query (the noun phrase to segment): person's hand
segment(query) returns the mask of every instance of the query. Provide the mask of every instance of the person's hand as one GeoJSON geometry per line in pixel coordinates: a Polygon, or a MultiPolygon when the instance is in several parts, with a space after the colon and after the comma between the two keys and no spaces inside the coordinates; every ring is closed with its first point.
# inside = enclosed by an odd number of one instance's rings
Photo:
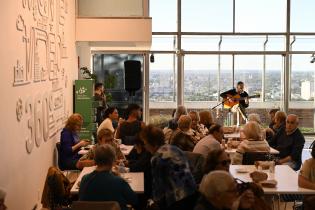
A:
{"type": "Polygon", "coordinates": [[[233,98],[228,96],[227,98],[229,102],[233,103],[234,102],[233,98]]]}
{"type": "Polygon", "coordinates": [[[122,124],[125,120],[123,118],[119,118],[118,123],[118,124],[122,124]]]}
{"type": "Polygon", "coordinates": [[[253,190],[247,190],[243,192],[240,199],[240,205],[239,207],[244,209],[248,209],[252,207],[253,206],[255,201],[253,192],[251,191],[253,190]]]}
{"type": "Polygon", "coordinates": [[[249,104],[249,100],[247,96],[245,99],[245,104],[249,104]]]}
{"type": "Polygon", "coordinates": [[[80,146],[83,147],[84,147],[90,144],[90,141],[82,140],[80,142],[80,146]]]}

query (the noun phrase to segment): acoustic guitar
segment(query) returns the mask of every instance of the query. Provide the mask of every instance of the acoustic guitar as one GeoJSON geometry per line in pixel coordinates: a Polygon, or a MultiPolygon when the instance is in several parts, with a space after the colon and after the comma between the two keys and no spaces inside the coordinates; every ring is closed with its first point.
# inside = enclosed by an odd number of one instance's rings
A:
{"type": "Polygon", "coordinates": [[[224,108],[226,109],[229,109],[233,107],[238,104],[239,104],[239,101],[244,100],[247,98],[249,99],[254,98],[260,98],[260,94],[256,94],[246,97],[242,97],[238,94],[234,95],[230,95],[229,94],[224,98],[223,99],[224,108]],[[228,97],[232,99],[232,100],[231,102],[228,98],[227,100],[228,97]]]}

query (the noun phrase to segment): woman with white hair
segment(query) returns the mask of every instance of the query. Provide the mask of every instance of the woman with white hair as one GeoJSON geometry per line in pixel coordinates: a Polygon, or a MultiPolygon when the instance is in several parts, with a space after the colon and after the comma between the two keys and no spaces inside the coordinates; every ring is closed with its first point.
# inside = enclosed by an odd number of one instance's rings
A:
{"type": "Polygon", "coordinates": [[[244,152],[269,152],[270,150],[269,144],[268,144],[266,140],[262,138],[262,132],[260,127],[258,123],[254,121],[249,121],[245,126],[243,130],[243,132],[245,136],[245,140],[244,140],[240,143],[232,160],[233,165],[234,164],[242,164],[244,152]]]}

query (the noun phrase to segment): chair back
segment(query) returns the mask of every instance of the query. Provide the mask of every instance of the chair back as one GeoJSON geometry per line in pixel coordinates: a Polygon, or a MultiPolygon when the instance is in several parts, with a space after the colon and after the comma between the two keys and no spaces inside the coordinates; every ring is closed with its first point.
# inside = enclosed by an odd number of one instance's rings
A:
{"type": "Polygon", "coordinates": [[[268,161],[272,159],[272,157],[270,153],[268,152],[245,152],[243,155],[242,165],[254,165],[255,161],[268,161]]]}
{"type": "Polygon", "coordinates": [[[205,159],[203,155],[201,154],[191,152],[187,151],[184,152],[188,160],[190,169],[192,174],[194,178],[196,183],[199,184],[201,181],[203,177],[204,173],[204,169],[205,159]]]}
{"type": "Polygon", "coordinates": [[[74,201],[72,204],[72,210],[121,210],[119,203],[115,201],[74,201]]]}

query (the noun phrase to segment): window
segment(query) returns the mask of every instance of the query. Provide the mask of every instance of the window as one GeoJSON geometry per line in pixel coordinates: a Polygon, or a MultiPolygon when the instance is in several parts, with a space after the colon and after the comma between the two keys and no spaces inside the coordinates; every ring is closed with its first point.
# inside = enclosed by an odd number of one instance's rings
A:
{"type": "Polygon", "coordinates": [[[313,27],[314,23],[315,15],[314,11],[315,5],[315,1],[311,0],[291,0],[291,31],[294,32],[315,32],[315,28],[313,27]]]}
{"type": "Polygon", "coordinates": [[[187,32],[232,32],[233,28],[233,1],[229,0],[193,0],[195,1],[189,0],[182,0],[182,31],[187,32]]]}
{"type": "Polygon", "coordinates": [[[157,50],[158,51],[173,51],[176,49],[177,43],[176,36],[172,35],[161,35],[163,36],[157,35],[153,35],[152,38],[152,42],[151,51],[157,50]]]}
{"type": "Polygon", "coordinates": [[[173,32],[177,31],[177,0],[150,0],[150,15],[152,18],[152,31],[155,32],[173,32]]]}

